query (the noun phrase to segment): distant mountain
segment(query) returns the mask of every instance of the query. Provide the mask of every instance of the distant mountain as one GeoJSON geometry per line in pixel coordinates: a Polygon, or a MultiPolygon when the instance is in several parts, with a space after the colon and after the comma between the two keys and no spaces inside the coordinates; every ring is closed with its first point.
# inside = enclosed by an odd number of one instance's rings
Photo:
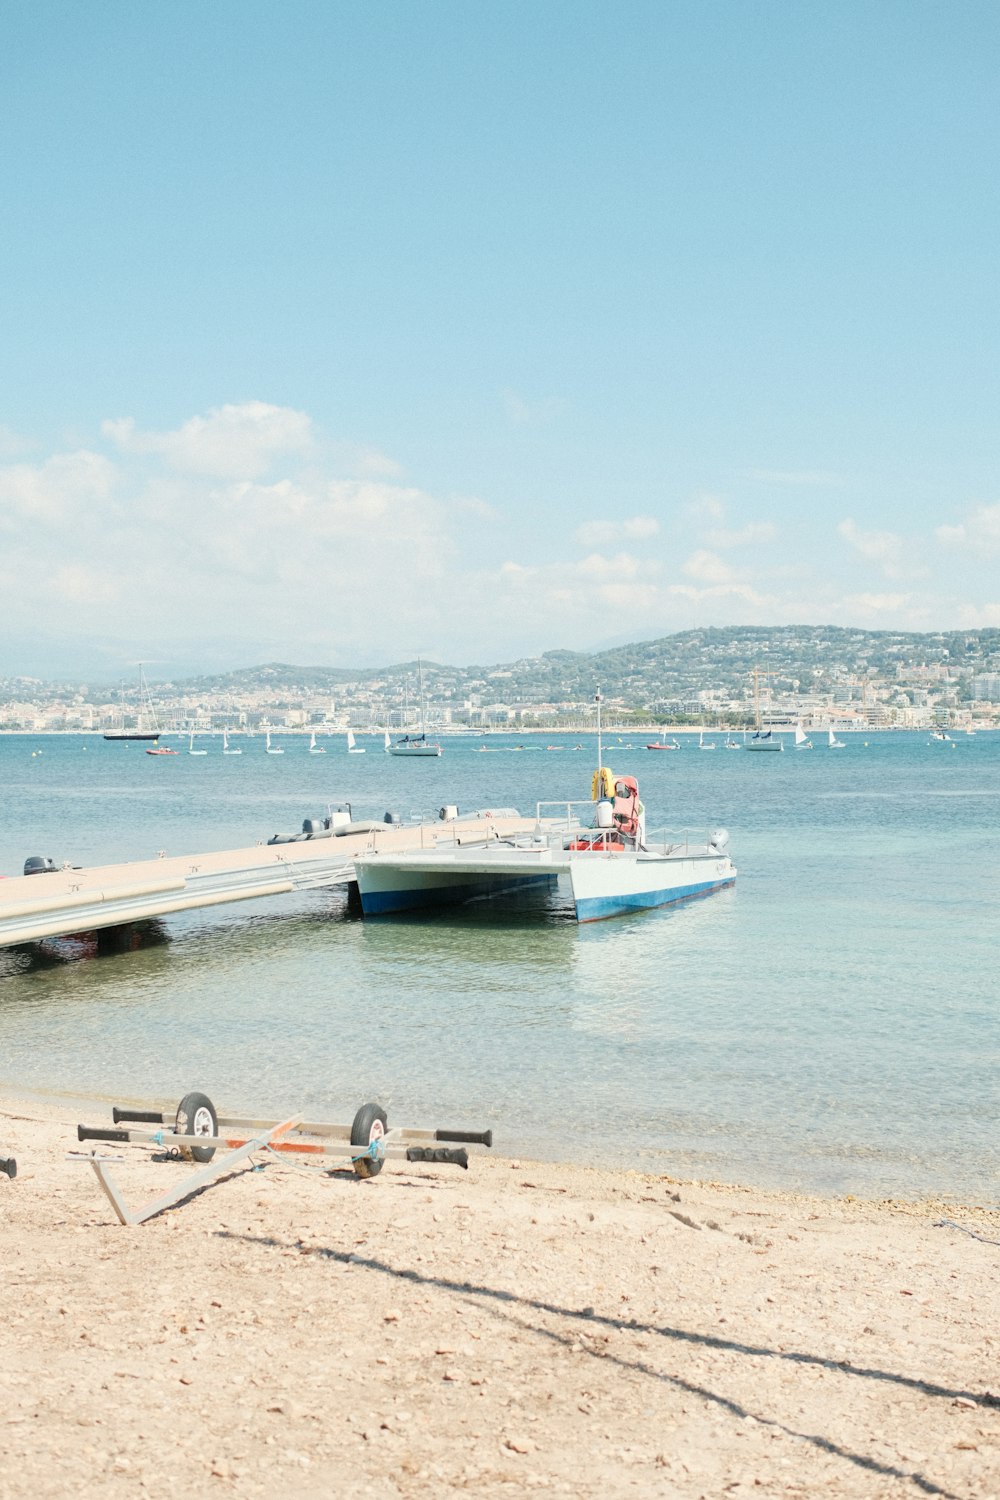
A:
{"type": "MultiPolygon", "coordinates": [[[[428,661],[421,663],[428,694],[461,690],[499,701],[534,703],[588,700],[599,684],[607,697],[645,706],[711,689],[729,690],[742,695],[755,666],[770,672],[773,684],[821,689],[851,677],[893,676],[899,667],[945,664],[960,674],[1000,667],[1000,630],[925,632],[874,631],[846,627],[781,626],[697,629],[593,653],[556,650],[506,663],[460,667],[428,661]]],[[[287,695],[328,693],[352,684],[392,692],[417,679],[416,660],[375,668],[344,669],[276,663],[162,685],[186,692],[237,693],[255,689],[287,695]]]]}

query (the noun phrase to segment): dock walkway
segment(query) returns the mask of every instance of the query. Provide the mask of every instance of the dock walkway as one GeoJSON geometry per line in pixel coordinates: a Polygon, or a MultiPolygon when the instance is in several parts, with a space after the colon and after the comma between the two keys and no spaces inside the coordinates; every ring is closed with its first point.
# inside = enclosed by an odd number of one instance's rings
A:
{"type": "Polygon", "coordinates": [[[380,825],[369,831],[324,838],[184,856],[169,856],[91,868],[67,869],[0,880],[0,949],[48,938],[115,927],[183,911],[349,883],[354,879],[354,857],[366,852],[434,848],[442,842],[473,842],[531,832],[536,825],[532,819],[501,817],[427,822],[414,825],[380,825]]]}

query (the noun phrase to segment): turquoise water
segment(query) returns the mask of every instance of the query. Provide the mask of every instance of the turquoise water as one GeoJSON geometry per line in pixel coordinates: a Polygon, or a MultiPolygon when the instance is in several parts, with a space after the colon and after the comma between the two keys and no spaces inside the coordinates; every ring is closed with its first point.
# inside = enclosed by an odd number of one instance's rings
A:
{"type": "MultiPolygon", "coordinates": [[[[847,748],[764,756],[735,752],[653,754],[606,739],[604,760],[617,771],[637,773],[651,824],[699,834],[725,824],[739,875],[735,888],[687,906],[587,926],[517,911],[365,923],[348,914],[343,892],[317,893],[166,919],[161,943],[115,957],[34,965],[0,955],[0,1088],[170,1100],[197,1086],[227,1108],[350,1119],[359,1103],[378,1098],[396,1123],[490,1125],[502,1152],[838,1193],[1000,1201],[1000,1004],[996,972],[1000,733],[937,744],[918,734],[847,736],[847,748]]],[[[244,846],[322,814],[330,802],[349,796],[357,817],[509,804],[532,814],[536,800],[588,796],[594,749],[554,736],[517,739],[447,739],[441,760],[393,760],[371,739],[366,756],[348,756],[340,739],[320,757],[289,736],[284,757],[266,757],[261,739],[246,740],[242,757],[222,758],[220,740],[204,739],[208,757],[148,758],[140,747],[80,737],[0,737],[0,870],[17,875],[29,853],[82,864],[244,846]]]]}

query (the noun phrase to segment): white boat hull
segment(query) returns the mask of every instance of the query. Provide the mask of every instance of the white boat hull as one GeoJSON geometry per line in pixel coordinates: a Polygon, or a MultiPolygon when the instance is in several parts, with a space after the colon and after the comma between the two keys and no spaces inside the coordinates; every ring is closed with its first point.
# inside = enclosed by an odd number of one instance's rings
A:
{"type": "Polygon", "coordinates": [[[377,916],[450,905],[531,889],[549,890],[560,876],[568,880],[578,921],[585,922],[657,907],[707,894],[734,883],[737,871],[727,856],[708,846],[669,853],[628,850],[610,853],[554,849],[541,840],[533,844],[499,844],[474,848],[453,847],[393,855],[371,854],[355,859],[355,872],[364,916],[377,916]]]}
{"type": "Polygon", "coordinates": [[[737,871],[728,857],[709,851],[681,856],[639,852],[581,854],[571,861],[570,877],[577,920],[583,922],[598,920],[634,911],[655,909],[672,903],[710,894],[734,882],[737,871]]]}

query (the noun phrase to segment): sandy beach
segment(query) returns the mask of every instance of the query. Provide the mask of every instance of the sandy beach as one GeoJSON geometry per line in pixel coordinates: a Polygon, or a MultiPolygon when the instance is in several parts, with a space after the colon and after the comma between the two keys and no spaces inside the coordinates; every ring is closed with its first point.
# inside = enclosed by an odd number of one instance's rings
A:
{"type": "MultiPolygon", "coordinates": [[[[1000,1495],[1000,1212],[991,1207],[823,1200],[675,1179],[474,1156],[469,1170],[392,1163],[370,1182],[272,1158],[259,1170],[244,1168],[140,1227],[121,1227],[88,1165],[71,1161],[77,1120],[110,1125],[110,1109],[8,1099],[0,1103],[0,1154],[18,1158],[17,1179],[0,1178],[3,1291],[0,1362],[2,1497],[145,1494],[339,1496],[515,1495],[535,1490],[589,1497],[766,1495],[991,1497],[1000,1495]]],[[[193,1168],[127,1145],[115,1170],[127,1200],[137,1203],[165,1191],[193,1168]]]]}

